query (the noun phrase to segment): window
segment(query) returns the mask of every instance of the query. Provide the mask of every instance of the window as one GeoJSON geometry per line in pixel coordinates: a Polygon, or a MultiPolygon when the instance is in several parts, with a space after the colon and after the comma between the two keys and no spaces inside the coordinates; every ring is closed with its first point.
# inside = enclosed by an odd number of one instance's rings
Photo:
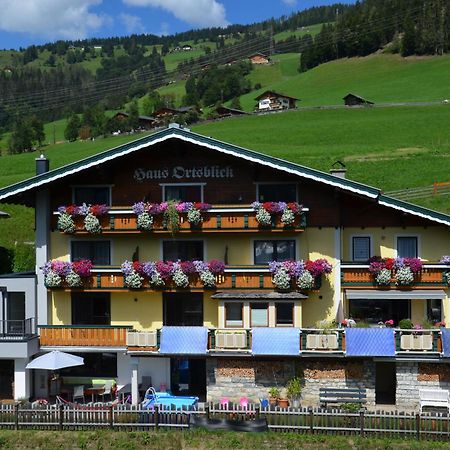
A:
{"type": "Polygon", "coordinates": [[[243,328],[243,303],[239,302],[235,302],[231,303],[225,303],[225,327],[238,327],[243,328]]]}
{"type": "Polygon", "coordinates": [[[442,320],[442,300],[440,299],[428,299],[427,302],[427,317],[429,321],[434,323],[439,322],[442,320]]]}
{"type": "Polygon", "coordinates": [[[110,325],[111,321],[110,314],[110,293],[72,293],[72,325],[110,325]]]}
{"type": "Polygon", "coordinates": [[[403,237],[397,237],[397,256],[405,258],[418,258],[418,240],[416,236],[409,236],[403,237]]]}
{"type": "Polygon", "coordinates": [[[71,257],[72,261],[75,261],[83,259],[90,259],[94,265],[111,265],[111,260],[110,241],[71,241],[71,257]]]}
{"type": "Polygon", "coordinates": [[[80,377],[97,377],[100,375],[106,378],[113,378],[117,377],[117,353],[102,352],[90,353],[70,353],[84,358],[84,364],[80,366],[71,367],[60,369],[59,374],[60,372],[61,377],[65,376],[80,377]]]}
{"type": "Polygon", "coordinates": [[[295,240],[270,240],[264,241],[258,240],[254,242],[254,264],[265,264],[271,261],[278,261],[295,260],[295,240]]]}
{"type": "Polygon", "coordinates": [[[250,303],[251,320],[251,327],[265,327],[269,326],[268,313],[269,312],[268,307],[268,303],[250,303]]]}
{"type": "Polygon", "coordinates": [[[175,261],[179,260],[183,261],[194,260],[203,260],[204,256],[203,247],[203,241],[181,241],[176,240],[172,241],[163,241],[163,261],[175,261]]]}
{"type": "Polygon", "coordinates": [[[349,317],[353,318],[356,322],[365,322],[369,324],[374,325],[387,320],[393,320],[395,325],[398,325],[399,321],[406,318],[411,317],[410,300],[390,298],[391,299],[375,299],[371,300],[361,299],[351,299],[349,302],[349,317]]]}
{"type": "Polygon", "coordinates": [[[7,334],[14,334],[16,333],[21,334],[25,331],[25,327],[24,320],[26,319],[25,306],[25,292],[8,292],[7,297],[6,305],[7,311],[6,310],[7,319],[7,334]]]}
{"type": "Polygon", "coordinates": [[[280,201],[289,202],[293,202],[297,201],[297,188],[296,184],[292,183],[280,184],[262,184],[258,184],[258,200],[261,202],[272,201],[276,202],[280,201]]]}
{"type": "Polygon", "coordinates": [[[294,326],[294,303],[276,303],[275,307],[276,309],[276,326],[294,326]]]}
{"type": "Polygon", "coordinates": [[[110,191],[110,187],[106,186],[91,186],[87,187],[73,187],[73,198],[74,204],[79,205],[84,203],[89,204],[104,204],[109,205],[111,204],[110,191]]]}
{"type": "Polygon", "coordinates": [[[183,185],[167,185],[163,186],[163,201],[178,200],[192,202],[197,202],[202,201],[203,197],[203,185],[183,185]]]}
{"type": "Polygon", "coordinates": [[[371,246],[370,237],[366,236],[357,236],[352,238],[352,261],[367,261],[370,257],[370,248],[371,246]]]}

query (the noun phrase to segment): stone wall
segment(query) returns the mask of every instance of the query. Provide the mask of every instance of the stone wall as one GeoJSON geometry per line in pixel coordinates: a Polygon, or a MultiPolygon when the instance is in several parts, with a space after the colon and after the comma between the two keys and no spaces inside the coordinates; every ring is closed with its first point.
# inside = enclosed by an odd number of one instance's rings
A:
{"type": "Polygon", "coordinates": [[[399,409],[418,409],[419,405],[419,389],[431,389],[433,388],[450,390],[450,364],[440,363],[397,362],[397,381],[396,404],[399,409]]]}

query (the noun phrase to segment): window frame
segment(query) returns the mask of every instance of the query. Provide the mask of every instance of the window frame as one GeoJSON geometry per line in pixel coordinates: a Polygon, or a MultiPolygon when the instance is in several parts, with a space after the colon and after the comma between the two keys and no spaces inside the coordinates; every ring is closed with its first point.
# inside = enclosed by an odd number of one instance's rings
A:
{"type": "MultiPolygon", "coordinates": [[[[204,187],[208,183],[160,183],[159,186],[161,186],[162,190],[161,195],[162,201],[167,201],[166,198],[166,187],[171,187],[176,186],[174,187],[195,186],[200,186],[201,198],[196,201],[203,202],[204,202],[204,187]]],[[[185,198],[180,200],[185,201],[185,198]]]]}
{"type": "Polygon", "coordinates": [[[113,185],[107,185],[105,184],[101,185],[90,184],[92,185],[87,184],[89,185],[74,185],[70,186],[72,191],[72,195],[71,196],[73,205],[74,204],[76,204],[76,197],[75,192],[77,188],[104,188],[108,189],[108,202],[105,204],[108,206],[112,206],[112,189],[113,185]]]}
{"type": "Polygon", "coordinates": [[[350,253],[351,261],[362,263],[360,262],[367,262],[367,261],[373,254],[373,242],[372,235],[366,234],[360,234],[362,235],[357,234],[359,235],[354,235],[350,236],[350,253]],[[368,257],[363,259],[359,259],[355,258],[354,249],[355,251],[354,239],[358,239],[356,238],[362,238],[369,239],[369,253],[368,257]]]}
{"type": "Polygon", "coordinates": [[[275,316],[275,327],[294,327],[295,319],[295,302],[283,302],[277,301],[279,302],[274,302],[275,316]],[[291,306],[292,316],[292,323],[290,324],[282,324],[278,323],[278,306],[280,306],[281,305],[289,305],[291,306]]]}
{"type": "MultiPolygon", "coordinates": [[[[259,181],[261,182],[256,182],[254,183],[256,187],[256,201],[261,201],[259,200],[260,194],[260,185],[294,185],[295,187],[295,202],[298,202],[299,196],[298,182],[292,181],[293,182],[287,181],[280,182],[276,181],[273,181],[267,182],[259,181]]],[[[287,200],[282,200],[285,201],[287,200]]]]}
{"type": "Polygon", "coordinates": [[[244,328],[244,302],[242,301],[227,301],[225,302],[224,303],[224,327],[227,328],[244,328]],[[241,307],[241,325],[227,325],[227,306],[231,305],[235,305],[240,303],[241,307]]]}
{"type": "Polygon", "coordinates": [[[194,236],[193,237],[189,237],[177,239],[161,239],[160,242],[160,259],[163,261],[167,261],[164,257],[164,243],[167,242],[187,242],[192,241],[201,242],[202,244],[203,252],[203,256],[202,260],[205,261],[207,260],[207,247],[206,242],[204,239],[200,239],[194,236]]]}
{"type": "MultiPolygon", "coordinates": [[[[298,251],[297,250],[297,239],[293,238],[294,239],[285,238],[287,239],[264,239],[256,238],[258,239],[253,239],[251,240],[252,244],[252,249],[251,247],[253,264],[256,265],[264,265],[268,263],[257,263],[256,260],[256,243],[259,242],[270,242],[274,243],[281,242],[293,242],[294,244],[294,252],[293,259],[296,260],[297,258],[298,251]]],[[[276,261],[278,260],[276,259],[272,259],[276,261]]],[[[276,249],[276,246],[273,248],[276,249]]]]}
{"type": "Polygon", "coordinates": [[[399,246],[398,244],[399,240],[399,238],[414,238],[416,241],[416,254],[415,258],[420,258],[421,250],[420,240],[420,236],[416,234],[399,234],[395,235],[395,256],[400,258],[398,250],[399,246]]]}
{"type": "MultiPolygon", "coordinates": [[[[270,302],[268,301],[254,302],[256,301],[250,301],[249,304],[249,318],[250,322],[249,324],[250,328],[262,328],[269,327],[270,325],[270,302]],[[253,325],[253,305],[267,305],[267,308],[265,308],[267,312],[267,320],[266,325],[253,325]]],[[[258,309],[262,309],[264,308],[260,308],[258,309]]]]}
{"type": "MultiPolygon", "coordinates": [[[[100,242],[108,242],[109,244],[109,264],[99,264],[101,265],[105,265],[107,266],[112,265],[113,257],[113,249],[112,240],[110,239],[78,239],[74,238],[69,240],[69,249],[70,261],[74,263],[73,256],[73,243],[80,242],[87,242],[91,243],[100,242]]],[[[94,262],[93,265],[95,265],[94,262]]]]}

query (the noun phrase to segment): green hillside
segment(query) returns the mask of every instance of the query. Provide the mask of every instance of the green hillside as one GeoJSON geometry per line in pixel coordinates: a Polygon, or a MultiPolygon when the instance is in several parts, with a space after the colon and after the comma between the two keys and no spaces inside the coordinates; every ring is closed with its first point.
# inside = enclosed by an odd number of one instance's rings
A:
{"type": "Polygon", "coordinates": [[[299,60],[298,54],[274,55],[274,66],[261,67],[250,74],[252,81],[261,83],[263,88],[241,97],[242,108],[250,112],[254,107],[254,98],[266,89],[272,89],[301,99],[300,106],[336,105],[342,104],[342,97],[349,92],[356,93],[377,103],[441,101],[450,97],[450,86],[448,82],[448,73],[450,73],[450,55],[430,57],[413,57],[403,58],[397,55],[377,54],[362,58],[341,59],[324,64],[304,73],[294,73],[298,66],[299,60]]]}

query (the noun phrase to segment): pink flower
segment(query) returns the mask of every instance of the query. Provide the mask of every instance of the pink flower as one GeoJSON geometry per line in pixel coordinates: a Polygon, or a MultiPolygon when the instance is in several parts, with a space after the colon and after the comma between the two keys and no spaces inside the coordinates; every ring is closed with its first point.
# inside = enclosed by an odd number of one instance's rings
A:
{"type": "Polygon", "coordinates": [[[211,260],[209,263],[209,269],[212,273],[216,274],[220,274],[224,272],[225,268],[225,264],[221,261],[217,260],[211,260]]]}

